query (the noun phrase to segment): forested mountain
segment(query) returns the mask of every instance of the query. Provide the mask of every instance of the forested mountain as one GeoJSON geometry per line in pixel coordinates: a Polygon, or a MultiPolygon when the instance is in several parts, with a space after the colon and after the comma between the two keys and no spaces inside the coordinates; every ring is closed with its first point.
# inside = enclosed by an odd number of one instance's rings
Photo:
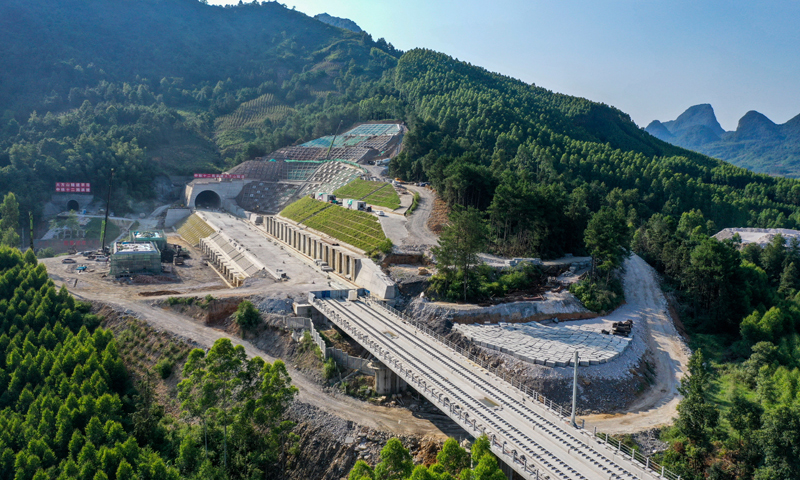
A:
{"type": "Polygon", "coordinates": [[[159,174],[190,174],[197,171],[219,171],[227,165],[284,146],[302,138],[333,132],[341,119],[350,124],[359,118],[357,108],[347,116],[336,105],[368,97],[368,87],[394,65],[399,53],[382,39],[375,42],[366,34],[357,34],[327,25],[275,2],[255,3],[229,8],[210,6],[194,0],[157,1],[153,0],[11,0],[0,3],[0,60],[4,66],[0,71],[0,191],[15,190],[24,209],[38,209],[56,181],[87,181],[95,184],[95,193],[102,195],[111,168],[116,168],[116,210],[123,211],[128,200],[150,197],[152,179],[159,174]],[[302,108],[329,112],[329,117],[315,119],[313,125],[303,123],[302,108]]]}
{"type": "Polygon", "coordinates": [[[322,13],[315,16],[314,18],[324,23],[358,33],[362,32],[362,30],[355,22],[350,19],[332,16],[326,13],[322,13]]]}
{"type": "Polygon", "coordinates": [[[390,166],[395,175],[416,179],[428,178],[448,202],[476,206],[487,211],[497,249],[507,254],[557,254],[582,251],[584,231],[590,214],[605,205],[620,210],[630,225],[637,225],[657,212],[675,215],[697,208],[718,226],[737,225],[761,226],[798,225],[797,205],[800,200],[800,186],[795,181],[766,177],[659,141],[636,127],[627,115],[611,107],[581,99],[558,94],[480,69],[431,51],[417,50],[403,54],[395,71],[395,85],[405,103],[412,126],[402,154],[390,166]]]}
{"type": "Polygon", "coordinates": [[[795,178],[800,177],[800,114],[782,125],[776,124],[759,112],[750,111],[740,119],[736,131],[725,132],[718,123],[711,105],[704,104],[690,107],[675,120],[666,122],[655,120],[647,126],[646,131],[652,135],[667,142],[727,161],[739,166],[758,172],[795,178]]]}

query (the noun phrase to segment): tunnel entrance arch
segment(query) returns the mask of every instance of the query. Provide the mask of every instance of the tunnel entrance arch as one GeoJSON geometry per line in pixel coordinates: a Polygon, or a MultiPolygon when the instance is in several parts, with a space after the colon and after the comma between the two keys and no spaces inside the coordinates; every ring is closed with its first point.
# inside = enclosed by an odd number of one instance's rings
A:
{"type": "Polygon", "coordinates": [[[80,208],[79,202],[78,201],[73,199],[74,200],[70,200],[67,204],[67,210],[69,211],[73,211],[78,212],[80,208]]]}
{"type": "Polygon", "coordinates": [[[204,190],[197,195],[195,199],[195,208],[210,208],[217,209],[221,207],[222,202],[220,196],[216,192],[209,190],[204,190]]]}

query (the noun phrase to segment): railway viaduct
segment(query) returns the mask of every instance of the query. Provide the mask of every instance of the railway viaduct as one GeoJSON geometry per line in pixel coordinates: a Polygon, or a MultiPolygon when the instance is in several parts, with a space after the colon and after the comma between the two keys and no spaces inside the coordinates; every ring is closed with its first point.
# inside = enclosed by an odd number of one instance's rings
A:
{"type": "Polygon", "coordinates": [[[572,424],[565,410],[539,395],[518,384],[500,377],[477,363],[477,359],[466,356],[464,351],[446,344],[432,332],[426,331],[383,303],[362,295],[364,291],[326,291],[309,293],[309,302],[317,311],[361,344],[382,364],[398,377],[392,384],[399,385],[408,384],[474,437],[485,433],[491,441],[493,452],[522,478],[533,480],[658,479],[680,480],[680,477],[618,443],[609,444],[607,439],[572,424]]]}

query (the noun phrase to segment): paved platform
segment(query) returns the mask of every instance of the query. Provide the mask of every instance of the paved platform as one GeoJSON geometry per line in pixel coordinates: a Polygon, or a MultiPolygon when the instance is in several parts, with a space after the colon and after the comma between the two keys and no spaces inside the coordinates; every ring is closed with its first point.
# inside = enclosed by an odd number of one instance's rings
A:
{"type": "Polygon", "coordinates": [[[500,351],[529,362],[549,366],[566,366],[572,364],[575,350],[579,352],[580,364],[584,366],[606,363],[618,357],[630,344],[631,338],[603,334],[600,330],[612,331],[611,322],[600,319],[546,324],[535,322],[512,324],[503,323],[495,324],[457,324],[452,328],[479,345],[500,351]]]}

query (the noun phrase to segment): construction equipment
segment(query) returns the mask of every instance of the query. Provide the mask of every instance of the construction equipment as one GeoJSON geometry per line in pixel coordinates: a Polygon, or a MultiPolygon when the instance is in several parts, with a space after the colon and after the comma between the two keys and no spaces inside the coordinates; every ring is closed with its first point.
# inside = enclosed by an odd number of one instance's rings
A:
{"type": "Polygon", "coordinates": [[[107,226],[110,208],[110,203],[111,193],[114,171],[112,167],[110,174],[108,188],[107,201],[105,211],[105,217],[102,225],[101,244],[101,251],[105,253],[106,251],[105,247],[106,239],[107,226]]]}
{"type": "Polygon", "coordinates": [[[615,335],[622,336],[626,337],[629,336],[632,330],[633,320],[629,319],[623,322],[612,322],[612,333],[615,335]]]}

